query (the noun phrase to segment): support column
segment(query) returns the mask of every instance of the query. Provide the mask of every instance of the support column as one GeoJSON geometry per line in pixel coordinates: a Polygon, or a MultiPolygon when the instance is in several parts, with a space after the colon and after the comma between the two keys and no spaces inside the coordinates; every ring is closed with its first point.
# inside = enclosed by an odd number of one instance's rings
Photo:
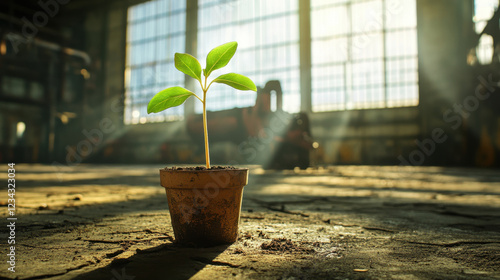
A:
{"type": "MultiPolygon", "coordinates": [[[[185,48],[185,52],[197,57],[197,39],[198,17],[198,0],[186,0],[186,27],[185,48]]],[[[189,98],[186,102],[184,106],[184,115],[186,118],[190,115],[195,114],[195,98],[189,98]]],[[[196,80],[185,74],[185,87],[189,90],[194,92],[197,87],[196,80]]]]}
{"type": "Polygon", "coordinates": [[[312,112],[311,97],[312,88],[311,61],[311,33],[310,10],[310,0],[299,0],[299,35],[300,41],[299,45],[300,59],[300,84],[301,106],[300,108],[302,112],[312,112]]]}

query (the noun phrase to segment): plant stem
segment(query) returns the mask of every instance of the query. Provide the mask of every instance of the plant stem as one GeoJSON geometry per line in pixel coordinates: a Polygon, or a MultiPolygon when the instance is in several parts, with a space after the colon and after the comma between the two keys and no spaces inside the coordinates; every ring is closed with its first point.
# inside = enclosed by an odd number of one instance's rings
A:
{"type": "Polygon", "coordinates": [[[204,134],[205,150],[206,164],[206,168],[209,169],[210,169],[210,162],[209,151],[208,134],[207,125],[206,106],[206,90],[203,90],[203,120],[204,134]]]}

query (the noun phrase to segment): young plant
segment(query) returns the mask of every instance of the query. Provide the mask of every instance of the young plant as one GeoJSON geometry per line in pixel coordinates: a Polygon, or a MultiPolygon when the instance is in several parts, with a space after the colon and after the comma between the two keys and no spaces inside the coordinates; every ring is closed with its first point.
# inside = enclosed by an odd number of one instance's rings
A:
{"type": "Polygon", "coordinates": [[[212,49],[208,54],[206,60],[206,67],[202,70],[200,62],[196,58],[189,54],[181,53],[175,53],[174,59],[176,68],[185,74],[190,76],[199,81],[203,94],[203,98],[201,98],[194,93],[184,88],[176,86],[165,89],[157,93],[150,101],[147,108],[147,113],[157,113],[169,108],[181,105],[190,97],[193,96],[203,103],[203,120],[206,168],[210,169],[210,162],[208,138],[206,108],[206,98],[208,90],[213,83],[220,83],[228,85],[239,90],[250,90],[257,91],[256,87],[252,80],[242,75],[234,73],[223,74],[208,83],[208,78],[213,71],[226,66],[235,53],[237,48],[237,42],[230,42],[212,49]]]}

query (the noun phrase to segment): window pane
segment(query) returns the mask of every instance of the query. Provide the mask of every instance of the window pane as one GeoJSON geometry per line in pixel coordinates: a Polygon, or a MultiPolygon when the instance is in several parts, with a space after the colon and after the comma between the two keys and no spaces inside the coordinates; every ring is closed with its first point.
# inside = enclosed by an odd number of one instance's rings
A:
{"type": "Polygon", "coordinates": [[[417,37],[416,30],[406,30],[391,32],[386,33],[386,56],[390,57],[397,56],[417,56],[417,37]]]}
{"type": "Polygon", "coordinates": [[[344,110],[346,102],[345,96],[345,92],[340,88],[333,88],[328,90],[321,90],[315,91],[315,95],[312,96],[312,101],[313,111],[318,112],[325,111],[340,110],[344,110]]]}
{"type": "Polygon", "coordinates": [[[386,29],[415,28],[417,23],[416,14],[416,1],[387,0],[386,0],[385,9],[385,19],[386,29]]]}
{"type": "Polygon", "coordinates": [[[344,6],[336,6],[318,10],[313,10],[311,16],[311,36],[314,38],[326,37],[343,35],[347,35],[350,31],[350,22],[348,17],[348,13],[347,6],[343,5],[344,6]]]}
{"type": "Polygon", "coordinates": [[[387,105],[388,107],[409,106],[413,106],[418,105],[418,86],[414,84],[407,85],[398,85],[388,86],[387,91],[388,98],[387,105]]]}
{"type": "Polygon", "coordinates": [[[349,0],[311,0],[311,7],[314,8],[318,8],[328,6],[338,5],[341,4],[345,4],[351,1],[349,0]]]}
{"type": "Polygon", "coordinates": [[[125,107],[125,123],[132,124],[179,119],[183,117],[183,106],[172,108],[156,114],[147,114],[147,105],[152,97],[159,91],[167,87],[183,85],[184,77],[179,71],[172,71],[175,67],[173,61],[174,52],[184,52],[185,48],[185,1],[167,0],[159,0],[144,3],[129,8],[128,14],[127,41],[131,42],[127,47],[127,65],[125,79],[126,90],[125,107]]]}
{"type": "Polygon", "coordinates": [[[311,75],[314,77],[312,85],[312,90],[315,94],[312,95],[312,103],[313,111],[318,111],[341,110],[345,109],[346,95],[345,71],[346,69],[345,64],[337,64],[333,65],[314,67],[311,75]]]}
{"type": "Polygon", "coordinates": [[[352,60],[357,60],[375,58],[381,58],[383,55],[383,37],[382,33],[363,33],[363,34],[352,36],[351,47],[351,54],[352,60]]]}
{"type": "MultiPolygon", "coordinates": [[[[209,51],[217,46],[230,41],[238,41],[238,52],[224,69],[216,71],[213,76],[229,72],[235,72],[248,76],[259,86],[263,87],[268,80],[280,80],[284,96],[283,101],[284,111],[297,112],[300,108],[300,104],[298,28],[298,0],[290,0],[257,1],[253,0],[213,1],[205,0],[199,2],[198,41],[198,57],[204,59],[209,51]],[[219,22],[214,24],[214,20],[219,22]]],[[[225,85],[216,85],[211,87],[210,97],[207,101],[207,110],[223,110],[238,107],[248,107],[255,105],[256,93],[247,91],[239,93],[234,89],[225,85]]],[[[195,110],[200,113],[203,106],[196,101],[195,110]]]]}
{"type": "Polygon", "coordinates": [[[312,74],[315,78],[312,84],[313,91],[327,90],[331,88],[341,89],[345,89],[345,70],[346,68],[344,64],[336,64],[338,65],[333,65],[318,67],[314,67],[312,74]]]}
{"type": "Polygon", "coordinates": [[[479,63],[484,65],[485,64],[489,64],[492,62],[493,52],[494,54],[493,44],[494,42],[492,36],[488,35],[482,35],[479,40],[479,43],[476,49],[476,55],[479,63]]]}
{"type": "Polygon", "coordinates": [[[312,50],[312,61],[313,65],[327,63],[339,62],[343,62],[348,60],[348,39],[344,37],[344,38],[333,39],[321,40],[313,41],[311,46],[312,50]]]}
{"type": "Polygon", "coordinates": [[[381,85],[384,83],[383,60],[377,60],[375,61],[368,61],[362,62],[352,63],[352,71],[353,87],[371,87],[377,85],[381,85]]]}
{"type": "Polygon", "coordinates": [[[476,22],[488,20],[493,16],[494,12],[498,7],[498,1],[496,0],[475,0],[474,3],[474,16],[473,20],[476,22]]]}
{"type": "Polygon", "coordinates": [[[335,1],[311,0],[312,72],[312,101],[313,111],[321,111],[372,108],[378,108],[390,106],[413,106],[418,104],[418,77],[417,54],[416,11],[416,0],[343,0],[335,1]]]}
{"type": "Polygon", "coordinates": [[[381,31],[383,27],[382,20],[382,0],[376,0],[374,1],[369,1],[356,3],[356,2],[352,4],[351,10],[352,26],[352,33],[369,33],[379,31],[381,31]]]}
{"type": "Polygon", "coordinates": [[[386,78],[388,84],[415,84],[418,82],[417,63],[418,63],[416,58],[405,58],[401,59],[392,59],[386,61],[386,78]]]}
{"type": "MultiPolygon", "coordinates": [[[[474,15],[473,20],[475,24],[475,30],[477,34],[481,33],[487,24],[487,23],[492,17],[499,4],[497,0],[474,0],[474,15]]],[[[477,61],[481,64],[489,64],[492,62],[494,50],[493,43],[493,38],[490,36],[485,34],[479,39],[479,43],[475,50],[476,52],[477,61]]]]}

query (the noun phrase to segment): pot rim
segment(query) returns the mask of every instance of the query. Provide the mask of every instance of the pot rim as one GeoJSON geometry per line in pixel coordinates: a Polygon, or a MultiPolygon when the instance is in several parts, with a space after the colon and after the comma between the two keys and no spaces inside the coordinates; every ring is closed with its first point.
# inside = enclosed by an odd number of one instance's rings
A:
{"type": "Polygon", "coordinates": [[[218,172],[226,172],[243,171],[247,171],[250,169],[248,168],[242,168],[224,169],[212,169],[206,170],[208,169],[194,170],[178,170],[166,169],[167,167],[163,168],[159,168],[160,172],[169,172],[173,173],[178,172],[192,172],[196,173],[201,172],[199,173],[218,172]]]}
{"type": "Polygon", "coordinates": [[[185,189],[188,188],[209,188],[213,187],[222,188],[227,188],[242,187],[247,185],[249,169],[247,168],[242,168],[238,169],[225,169],[203,170],[172,170],[160,169],[160,185],[168,189],[181,188],[185,189]]]}

